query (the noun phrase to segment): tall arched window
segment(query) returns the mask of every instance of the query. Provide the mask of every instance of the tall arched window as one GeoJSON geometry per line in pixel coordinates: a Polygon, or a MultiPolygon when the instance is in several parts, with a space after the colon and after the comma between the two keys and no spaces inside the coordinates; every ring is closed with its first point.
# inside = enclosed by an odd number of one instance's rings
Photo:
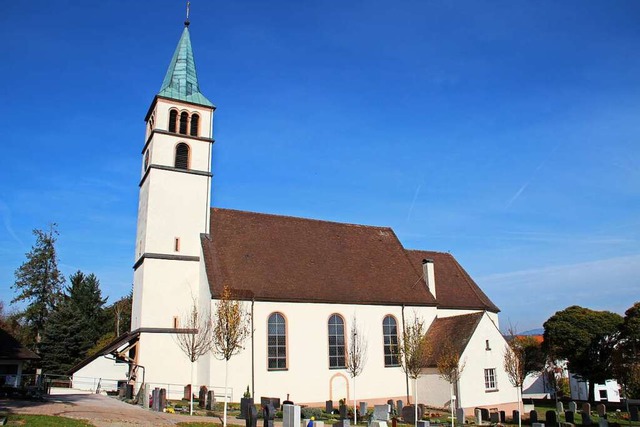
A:
{"type": "Polygon", "coordinates": [[[345,368],[345,348],[344,325],[344,321],[342,317],[337,314],[332,314],[329,320],[328,325],[329,355],[329,368],[345,368]]]}
{"type": "Polygon", "coordinates": [[[282,370],[287,369],[286,346],[286,322],[284,316],[279,313],[274,313],[269,316],[268,321],[268,370],[282,370]]]}
{"type": "Polygon", "coordinates": [[[190,135],[193,136],[198,136],[199,119],[199,115],[195,114],[194,113],[191,117],[190,135]]]}
{"type": "Polygon", "coordinates": [[[185,143],[180,143],[176,146],[175,159],[175,167],[179,169],[189,169],[189,146],[185,143]]]}
{"type": "Polygon", "coordinates": [[[399,366],[398,353],[398,336],[396,319],[392,315],[387,315],[383,320],[384,355],[384,361],[385,367],[399,366]]]}
{"type": "Polygon", "coordinates": [[[168,131],[170,132],[174,132],[175,133],[177,128],[176,126],[178,114],[179,113],[175,110],[170,110],[169,121],[168,131]]]}
{"type": "Polygon", "coordinates": [[[180,115],[179,132],[181,134],[187,135],[187,131],[188,113],[186,112],[182,112],[180,115]]]}

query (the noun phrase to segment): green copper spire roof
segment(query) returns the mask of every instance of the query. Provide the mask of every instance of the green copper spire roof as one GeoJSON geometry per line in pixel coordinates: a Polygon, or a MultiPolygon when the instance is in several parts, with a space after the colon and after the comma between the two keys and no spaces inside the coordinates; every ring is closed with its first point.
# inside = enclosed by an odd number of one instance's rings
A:
{"type": "Polygon", "coordinates": [[[209,106],[214,106],[200,91],[197,77],[196,70],[187,21],[177,47],[175,51],[158,95],[169,98],[209,106]]]}

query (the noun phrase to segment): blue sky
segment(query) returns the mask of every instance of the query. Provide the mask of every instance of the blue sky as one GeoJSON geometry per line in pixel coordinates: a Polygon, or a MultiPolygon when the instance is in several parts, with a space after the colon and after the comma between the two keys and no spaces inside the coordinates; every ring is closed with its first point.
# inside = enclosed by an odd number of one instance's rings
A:
{"type": "MultiPolygon", "coordinates": [[[[574,304],[622,313],[640,298],[640,54],[640,3],[633,1],[350,1],[246,1],[218,2],[193,0],[190,27],[201,89],[217,106],[213,168],[213,206],[392,227],[406,247],[452,252],[502,311],[502,325],[512,322],[519,330],[539,327],[553,312],[574,304]]],[[[4,138],[0,172],[0,301],[12,299],[13,274],[34,242],[31,230],[59,223],[58,249],[62,271],[67,275],[78,269],[97,274],[111,302],[129,291],[131,284],[144,115],[160,85],[182,30],[184,1],[145,2],[51,1],[5,2],[1,7],[0,120],[4,138]]]]}

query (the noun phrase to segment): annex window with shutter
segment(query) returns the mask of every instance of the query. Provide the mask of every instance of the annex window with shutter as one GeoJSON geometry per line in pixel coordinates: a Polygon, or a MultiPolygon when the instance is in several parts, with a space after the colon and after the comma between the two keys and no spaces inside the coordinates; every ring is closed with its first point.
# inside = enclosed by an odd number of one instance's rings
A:
{"type": "Polygon", "coordinates": [[[176,146],[175,161],[175,168],[182,169],[189,169],[189,146],[185,143],[180,143],[176,146]]]}
{"type": "Polygon", "coordinates": [[[178,114],[179,113],[175,110],[170,110],[168,131],[171,132],[175,133],[177,129],[177,124],[176,126],[178,114]]]}
{"type": "Polygon", "coordinates": [[[268,370],[283,370],[287,369],[286,346],[286,321],[283,315],[279,313],[274,313],[269,316],[268,321],[268,370]]]}
{"type": "Polygon", "coordinates": [[[183,112],[180,114],[179,133],[182,134],[186,135],[187,133],[188,118],[188,114],[187,112],[183,112]]]}
{"type": "Polygon", "coordinates": [[[199,119],[199,115],[195,114],[193,114],[191,118],[190,131],[190,135],[193,136],[198,136],[199,119]]]}
{"type": "Polygon", "coordinates": [[[345,347],[344,324],[343,318],[337,314],[333,314],[330,318],[328,324],[329,357],[329,365],[330,369],[345,368],[345,347]]]}
{"type": "Polygon", "coordinates": [[[384,357],[384,367],[394,367],[399,366],[398,354],[397,353],[398,344],[397,323],[395,318],[388,314],[383,320],[384,357]]]}

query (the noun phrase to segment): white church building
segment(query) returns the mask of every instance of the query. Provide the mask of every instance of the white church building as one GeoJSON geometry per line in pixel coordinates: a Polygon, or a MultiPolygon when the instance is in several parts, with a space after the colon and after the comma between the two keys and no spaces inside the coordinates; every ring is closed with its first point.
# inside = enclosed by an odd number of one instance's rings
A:
{"type": "MultiPolygon", "coordinates": [[[[229,360],[229,394],[236,403],[248,387],[253,397],[288,397],[296,403],[323,405],[326,400],[353,399],[353,382],[345,368],[345,355],[354,318],[367,339],[368,355],[362,374],[357,377],[357,400],[372,403],[413,396],[413,385],[401,368],[394,350],[405,326],[418,316],[430,325],[428,335],[435,349],[452,340],[465,366],[458,387],[458,404],[470,415],[475,407],[504,410],[517,409],[517,394],[502,367],[506,343],[498,329],[498,309],[450,253],[406,249],[391,228],[340,223],[211,207],[213,118],[216,107],[200,91],[187,21],[164,79],[146,114],[146,136],[142,142],[138,217],[135,249],[132,330],[72,369],[74,385],[90,388],[118,380],[169,388],[170,397],[182,397],[182,388],[191,382],[191,363],[175,341],[183,319],[195,301],[203,312],[213,313],[225,284],[244,305],[250,320],[250,333],[241,352],[229,360]]],[[[424,374],[418,382],[418,402],[444,408],[451,403],[449,384],[440,379],[433,363],[425,363],[424,374]]],[[[224,395],[225,364],[210,353],[196,361],[194,391],[202,385],[224,395]]]]}

